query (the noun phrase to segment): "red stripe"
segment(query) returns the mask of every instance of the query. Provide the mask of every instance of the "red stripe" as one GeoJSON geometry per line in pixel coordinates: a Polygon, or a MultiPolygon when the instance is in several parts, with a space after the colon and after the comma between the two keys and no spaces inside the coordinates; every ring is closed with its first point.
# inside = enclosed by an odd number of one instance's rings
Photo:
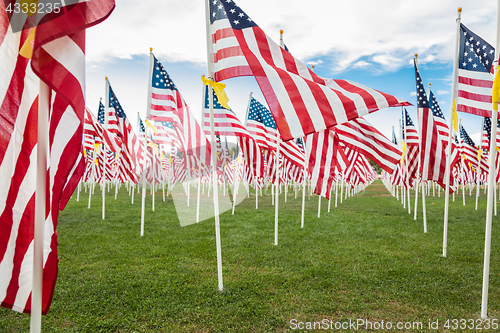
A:
{"type": "Polygon", "coordinates": [[[462,104],[458,104],[457,107],[457,111],[462,112],[473,114],[480,116],[492,118],[492,112],[491,110],[479,109],[474,107],[468,106],[462,104]]]}
{"type": "Polygon", "coordinates": [[[229,58],[239,56],[243,56],[243,53],[240,47],[236,46],[232,47],[229,47],[218,50],[214,55],[214,63],[216,64],[220,61],[229,58]]]}
{"type": "Polygon", "coordinates": [[[174,96],[170,94],[160,94],[152,93],[152,99],[155,100],[169,100],[175,103],[176,102],[174,96]]]}
{"type": "Polygon", "coordinates": [[[463,90],[459,90],[458,93],[458,97],[461,97],[465,99],[470,100],[487,103],[492,103],[492,96],[490,95],[484,95],[472,93],[463,90]]]}
{"type": "Polygon", "coordinates": [[[493,86],[493,76],[491,80],[484,80],[480,79],[470,78],[459,76],[458,79],[459,83],[462,84],[471,86],[475,87],[488,88],[492,88],[493,86]]]}

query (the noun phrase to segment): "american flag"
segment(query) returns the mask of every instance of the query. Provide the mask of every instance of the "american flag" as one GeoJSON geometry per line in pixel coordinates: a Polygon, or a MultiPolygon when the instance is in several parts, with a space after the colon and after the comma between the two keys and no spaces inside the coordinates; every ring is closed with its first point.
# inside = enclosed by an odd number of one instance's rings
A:
{"type": "Polygon", "coordinates": [[[282,139],[286,141],[313,133],[389,106],[409,105],[408,103],[391,96],[351,81],[324,79],[315,74],[283,48],[271,40],[234,1],[210,1],[210,13],[212,44],[209,48],[214,52],[214,62],[215,66],[210,74],[217,80],[238,76],[254,75],[267,101],[274,118],[278,123],[282,139]],[[231,60],[238,63],[236,71],[231,60]]]}
{"type": "MultiPolygon", "coordinates": [[[[417,110],[419,117],[420,131],[421,135],[420,154],[420,172],[422,180],[433,180],[443,186],[445,182],[446,162],[446,150],[449,132],[446,136],[440,135],[439,131],[443,129],[443,125],[437,126],[434,116],[430,108],[429,103],[419,71],[416,61],[414,59],[416,81],[417,103],[417,110]]],[[[452,154],[450,160],[451,169],[456,164],[459,158],[456,149],[452,149],[452,154]]]]}
{"type": "Polygon", "coordinates": [[[372,160],[383,169],[388,172],[392,172],[400,161],[402,152],[397,148],[396,144],[393,143],[363,118],[357,118],[346,123],[332,127],[331,129],[337,133],[340,141],[350,148],[359,152],[372,160]]]}
{"type": "Polygon", "coordinates": [[[416,181],[419,175],[418,172],[419,145],[419,135],[417,130],[406,109],[404,107],[403,111],[403,140],[406,147],[406,155],[404,161],[406,163],[408,172],[404,174],[405,181],[408,186],[413,186],[414,181],[416,181]]]}
{"type": "Polygon", "coordinates": [[[108,130],[111,132],[116,134],[123,142],[122,149],[122,153],[124,156],[124,162],[126,162],[126,168],[136,174],[140,174],[145,167],[146,160],[145,159],[145,147],[143,142],[141,142],[133,129],[131,124],[111,86],[109,84],[109,103],[108,130]]]}
{"type": "Polygon", "coordinates": [[[438,133],[440,140],[447,146],[449,135],[449,128],[447,124],[443,113],[434,94],[430,90],[429,106],[431,110],[438,133]]]}
{"type": "Polygon", "coordinates": [[[42,310],[44,314],[48,313],[52,299],[58,272],[57,236],[56,229],[59,211],[64,208],[84,171],[84,163],[82,145],[85,107],[84,95],[85,83],[85,29],[105,19],[114,8],[114,1],[90,1],[73,4],[71,10],[61,9],[65,13],[37,27],[33,45],[32,59],[27,59],[19,54],[20,47],[25,44],[32,29],[13,33],[10,21],[22,22],[28,17],[23,13],[7,13],[3,1],[0,6],[0,48],[2,52],[2,74],[0,78],[0,161],[0,182],[3,186],[0,195],[0,305],[21,312],[29,313],[31,309],[31,296],[33,277],[33,258],[34,216],[36,177],[37,118],[39,86],[39,77],[52,89],[49,125],[49,149],[47,177],[47,210],[46,214],[43,271],[42,310]]]}
{"type": "Polygon", "coordinates": [[[86,109],[85,113],[84,136],[86,137],[90,136],[95,137],[96,142],[100,143],[105,142],[108,149],[114,152],[119,152],[122,146],[122,142],[117,136],[110,132],[106,130],[102,125],[88,109],[86,109]]]}
{"type": "MultiPolygon", "coordinates": [[[[277,126],[269,110],[263,105],[252,97],[251,98],[247,122],[247,128],[250,133],[257,141],[260,147],[274,153],[276,152],[278,139],[278,133],[277,126]]],[[[303,150],[298,147],[294,140],[284,142],[282,141],[280,145],[280,153],[287,159],[298,167],[305,168],[305,155],[303,150]]],[[[272,163],[270,158],[268,162],[272,163]]],[[[269,165],[270,168],[274,166],[269,165]]]]}
{"type": "MultiPolygon", "coordinates": [[[[483,127],[483,135],[482,139],[481,148],[486,154],[489,153],[489,147],[491,136],[491,118],[485,117],[483,119],[484,122],[483,127]]],[[[500,147],[500,119],[498,119],[497,122],[497,137],[496,135],[497,144],[496,142],[497,147],[500,147]]]]}
{"type": "Polygon", "coordinates": [[[398,145],[398,143],[394,129],[394,126],[392,129],[392,142],[396,145],[398,145]]]}
{"type": "Polygon", "coordinates": [[[190,170],[193,167],[200,168],[204,165],[210,165],[210,144],[197,121],[192,114],[173,81],[161,63],[153,55],[154,59],[153,67],[152,90],[150,114],[151,121],[165,121],[174,123],[174,127],[177,133],[177,138],[182,144],[182,151],[185,152],[190,161],[190,170]],[[189,158],[194,156],[194,159],[189,158]]]}
{"type": "MultiPolygon", "coordinates": [[[[232,110],[224,108],[219,102],[216,94],[212,91],[212,95],[214,118],[214,127],[215,135],[222,135],[237,136],[244,155],[246,165],[250,167],[252,175],[259,177],[263,175],[263,158],[261,150],[255,138],[243,125],[232,110]]],[[[210,113],[209,86],[204,86],[204,118],[203,122],[206,135],[210,135],[210,113]]]]}
{"type": "Polygon", "coordinates": [[[161,121],[159,122],[155,122],[154,124],[158,131],[158,133],[153,133],[153,142],[158,143],[156,144],[173,145],[182,150],[182,141],[178,137],[178,133],[175,128],[175,124],[172,122],[161,121]]]}
{"type": "Polygon", "coordinates": [[[460,27],[461,33],[459,55],[458,81],[457,110],[463,112],[470,113],[486,117],[491,117],[492,103],[493,71],[493,65],[495,53],[495,49],[488,43],[467,28],[462,23],[460,27]]]}
{"type": "Polygon", "coordinates": [[[314,189],[314,193],[329,199],[332,184],[335,178],[336,172],[344,170],[348,162],[347,159],[345,161],[340,154],[339,156],[338,150],[341,149],[339,145],[339,140],[334,131],[326,130],[309,135],[305,137],[305,148],[309,157],[308,164],[308,171],[311,176],[312,185],[314,189]]]}
{"type": "Polygon", "coordinates": [[[461,152],[466,160],[471,163],[474,168],[477,168],[477,164],[478,150],[475,144],[466,131],[462,125],[460,124],[459,132],[460,131],[461,152]]]}

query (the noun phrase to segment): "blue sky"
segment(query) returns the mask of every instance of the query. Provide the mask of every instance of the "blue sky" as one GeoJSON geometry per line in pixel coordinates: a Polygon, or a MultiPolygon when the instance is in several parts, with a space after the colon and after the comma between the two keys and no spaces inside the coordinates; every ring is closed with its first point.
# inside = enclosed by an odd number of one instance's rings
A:
{"type": "MultiPolygon", "coordinates": [[[[358,82],[416,104],[414,71],[412,60],[415,53],[419,54],[420,73],[424,82],[430,84],[448,121],[449,116],[457,10],[458,6],[463,6],[462,22],[493,45],[495,40],[496,0],[465,0],[460,2],[452,0],[423,0],[418,3],[398,0],[353,0],[349,1],[327,0],[311,0],[306,3],[298,0],[238,0],[238,5],[275,41],[279,41],[279,29],[285,30],[284,40],[293,55],[310,66],[315,63],[315,72],[326,78],[346,79],[358,82]]],[[[201,117],[202,93],[201,75],[206,74],[206,46],[204,0],[177,0],[155,1],[116,0],[116,9],[108,20],[87,31],[87,82],[86,93],[88,106],[95,114],[100,97],[104,97],[104,82],[106,75],[132,124],[136,124],[137,112],[144,118],[146,111],[148,64],[150,47],[167,70],[197,119],[201,117]]],[[[229,104],[243,121],[250,91],[261,103],[265,101],[253,77],[226,80],[229,104]]],[[[389,108],[370,115],[366,118],[388,138],[391,134],[392,126],[399,127],[401,108],[389,108]]],[[[480,117],[459,113],[465,128],[477,143],[481,124],[480,117]]],[[[410,114],[416,125],[418,121],[415,108],[408,107],[410,114]]]]}

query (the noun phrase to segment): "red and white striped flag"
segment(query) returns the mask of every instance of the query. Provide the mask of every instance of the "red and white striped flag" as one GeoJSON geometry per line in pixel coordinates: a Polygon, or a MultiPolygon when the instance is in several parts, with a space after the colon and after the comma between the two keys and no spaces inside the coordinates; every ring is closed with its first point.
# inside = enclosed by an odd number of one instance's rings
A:
{"type": "Polygon", "coordinates": [[[282,139],[286,141],[320,131],[389,106],[410,105],[392,96],[351,81],[324,79],[315,74],[283,48],[271,40],[241,8],[233,1],[210,0],[209,12],[211,27],[212,44],[209,45],[209,54],[214,54],[213,62],[209,61],[209,69],[213,70],[214,79],[219,80],[237,76],[254,75],[266,99],[274,118],[277,122],[282,139]]]}
{"type": "Polygon", "coordinates": [[[397,147],[397,145],[392,142],[383,135],[366,120],[363,118],[357,118],[341,125],[331,128],[338,136],[340,141],[350,148],[356,150],[372,160],[383,169],[391,174],[394,169],[400,161],[402,152],[397,147]]]}
{"type": "Polygon", "coordinates": [[[469,113],[491,118],[492,102],[493,72],[493,65],[495,54],[495,49],[488,43],[464,26],[466,25],[461,24],[460,44],[459,48],[458,73],[457,111],[469,113]]]}
{"type": "Polygon", "coordinates": [[[18,32],[12,31],[11,22],[21,23],[28,18],[24,13],[7,13],[4,2],[0,2],[0,49],[2,74],[0,78],[0,182],[2,186],[0,193],[0,302],[2,306],[21,312],[30,312],[33,271],[33,250],[36,165],[37,123],[39,77],[52,89],[49,125],[49,163],[47,173],[47,204],[43,269],[42,312],[47,313],[51,303],[58,272],[57,238],[56,229],[59,209],[63,209],[81,177],[84,170],[82,144],[85,106],[84,95],[85,73],[85,29],[105,19],[114,8],[114,1],[90,1],[80,2],[71,6],[71,11],[62,6],[60,15],[48,14],[37,28],[18,32]],[[21,56],[19,51],[33,48],[33,52],[28,52],[21,56]]]}
{"type": "Polygon", "coordinates": [[[304,141],[307,154],[309,156],[308,163],[308,171],[311,176],[311,181],[314,188],[314,193],[320,195],[329,199],[332,184],[335,178],[336,172],[344,169],[348,161],[345,154],[339,154],[340,143],[338,138],[334,131],[325,130],[306,136],[304,141]]]}
{"type": "MultiPolygon", "coordinates": [[[[423,85],[416,60],[414,60],[414,64],[416,80],[417,102],[417,109],[419,117],[419,121],[421,136],[420,153],[420,169],[421,179],[425,181],[430,180],[435,181],[444,188],[446,167],[447,160],[446,155],[446,148],[448,144],[448,136],[444,136],[439,133],[439,128],[436,123],[435,118],[431,110],[428,98],[423,85]]],[[[452,169],[457,162],[459,162],[458,150],[452,146],[450,159],[449,162],[452,169]]],[[[453,184],[452,179],[449,184],[453,184]]]]}

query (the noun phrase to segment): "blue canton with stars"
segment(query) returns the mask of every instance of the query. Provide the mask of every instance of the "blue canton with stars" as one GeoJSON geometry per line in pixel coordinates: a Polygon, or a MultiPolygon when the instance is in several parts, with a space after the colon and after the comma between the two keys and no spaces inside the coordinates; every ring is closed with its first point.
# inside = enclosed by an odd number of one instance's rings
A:
{"type": "Polygon", "coordinates": [[[464,142],[468,145],[472,147],[475,147],[475,144],[463,127],[460,123],[460,136],[464,142]]]}
{"type": "Polygon", "coordinates": [[[273,129],[276,129],[276,125],[274,120],[269,110],[259,102],[252,97],[251,100],[249,111],[248,119],[256,121],[262,123],[267,127],[269,127],[273,129]]]}
{"type": "Polygon", "coordinates": [[[429,108],[429,105],[426,93],[420,75],[415,59],[414,58],[415,71],[416,83],[417,103],[417,108],[429,108]]]}
{"type": "Polygon", "coordinates": [[[121,118],[126,119],[127,117],[120,104],[118,100],[111,87],[110,85],[109,88],[109,107],[114,109],[117,117],[121,118]]]}
{"type": "Polygon", "coordinates": [[[211,22],[213,23],[215,20],[220,19],[227,17],[233,29],[237,30],[241,30],[247,28],[257,26],[249,16],[242,10],[239,7],[233,0],[212,0],[210,4],[211,16],[211,22]]]}
{"type": "MultiPolygon", "coordinates": [[[[492,139],[491,138],[491,118],[485,117],[483,117],[484,124],[483,125],[483,130],[487,133],[488,137],[488,140],[492,139]]],[[[500,119],[498,119],[497,122],[497,127],[500,128],[500,119]]]]}
{"type": "Polygon", "coordinates": [[[495,54],[495,49],[488,43],[461,24],[461,37],[459,53],[459,68],[462,69],[472,71],[485,72],[490,73],[492,68],[495,54]]]}
{"type": "Polygon", "coordinates": [[[394,130],[394,129],[393,127],[392,138],[392,142],[397,145],[398,143],[394,130]]]}
{"type": "Polygon", "coordinates": [[[175,126],[173,122],[168,122],[162,121],[160,122],[162,126],[166,127],[173,130],[175,129],[175,126]]]}
{"type": "Polygon", "coordinates": [[[152,86],[153,88],[174,90],[178,91],[177,87],[175,85],[166,71],[160,62],[153,55],[154,61],[153,73],[152,82],[152,86]]]}
{"type": "Polygon", "coordinates": [[[139,117],[139,132],[141,133],[145,133],[146,131],[145,132],[145,127],[141,119],[139,117]]]}
{"type": "Polygon", "coordinates": [[[414,124],[409,115],[405,107],[402,112],[403,113],[402,117],[404,118],[403,124],[403,128],[402,135],[403,139],[405,139],[405,130],[404,132],[405,127],[414,127],[414,124]]]}
{"type": "MultiPolygon", "coordinates": [[[[216,95],[212,89],[213,103],[213,108],[216,109],[222,109],[229,110],[225,108],[218,102],[218,99],[216,95]]],[[[209,98],[208,93],[209,89],[208,86],[205,86],[205,92],[204,105],[205,109],[209,109],[209,98]]],[[[228,109],[231,111],[233,110],[228,109]]]]}
{"type": "Polygon", "coordinates": [[[101,101],[99,102],[98,117],[97,115],[98,121],[102,124],[104,124],[105,120],[105,113],[104,106],[101,101]]]}
{"type": "Polygon", "coordinates": [[[430,108],[434,116],[437,117],[444,119],[445,119],[444,115],[438,104],[437,100],[431,90],[430,95],[430,108]]]}

